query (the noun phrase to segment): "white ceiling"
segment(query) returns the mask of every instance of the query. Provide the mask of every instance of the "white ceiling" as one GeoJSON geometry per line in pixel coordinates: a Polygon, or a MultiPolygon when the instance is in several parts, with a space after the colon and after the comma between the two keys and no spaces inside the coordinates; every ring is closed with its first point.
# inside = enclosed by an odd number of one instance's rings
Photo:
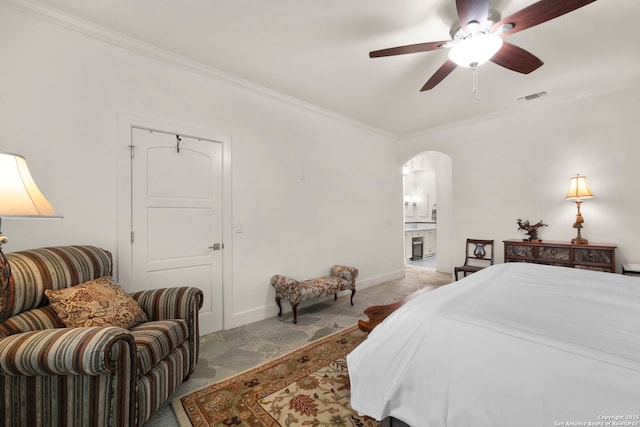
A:
{"type": "MultiPolygon", "coordinates": [[[[479,105],[472,100],[472,70],[459,67],[433,90],[420,93],[419,89],[447,58],[446,50],[375,59],[368,58],[368,51],[401,45],[449,39],[449,28],[457,19],[453,0],[109,0],[39,0],[44,4],[283,94],[340,114],[373,127],[398,135],[402,135],[525,106],[518,98],[545,90],[550,95],[531,102],[540,103],[640,82],[640,37],[636,23],[640,22],[640,0],[600,0],[559,18],[510,36],[506,40],[529,51],[542,59],[546,64],[529,75],[522,75],[488,62],[479,68],[479,105]]],[[[490,0],[490,6],[507,16],[531,4],[535,0],[490,0]]]]}

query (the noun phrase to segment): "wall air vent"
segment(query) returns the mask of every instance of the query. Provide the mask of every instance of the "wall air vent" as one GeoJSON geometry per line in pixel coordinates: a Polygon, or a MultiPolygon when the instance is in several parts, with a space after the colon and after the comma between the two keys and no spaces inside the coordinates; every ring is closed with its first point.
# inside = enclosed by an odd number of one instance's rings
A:
{"type": "Polygon", "coordinates": [[[547,95],[547,93],[546,91],[542,91],[542,92],[532,94],[521,97],[517,99],[519,102],[526,101],[531,101],[547,95]]]}

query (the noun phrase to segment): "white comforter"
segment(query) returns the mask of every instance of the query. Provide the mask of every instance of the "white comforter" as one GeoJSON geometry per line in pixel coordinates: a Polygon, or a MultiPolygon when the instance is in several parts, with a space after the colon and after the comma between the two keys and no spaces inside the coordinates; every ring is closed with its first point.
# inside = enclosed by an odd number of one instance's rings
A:
{"type": "Polygon", "coordinates": [[[492,266],[459,281],[413,299],[379,325],[347,358],[352,389],[351,400],[353,409],[378,419],[392,416],[414,427],[496,427],[500,426],[537,427],[579,425],[640,426],[640,278],[566,268],[519,263],[509,263],[492,266]]]}

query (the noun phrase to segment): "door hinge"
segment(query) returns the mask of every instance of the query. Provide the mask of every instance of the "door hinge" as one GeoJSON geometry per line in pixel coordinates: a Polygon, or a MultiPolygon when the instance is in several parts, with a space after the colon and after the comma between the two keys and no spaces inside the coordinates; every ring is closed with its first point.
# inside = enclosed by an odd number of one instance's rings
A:
{"type": "Polygon", "coordinates": [[[135,147],[136,146],[132,145],[127,146],[130,148],[130,158],[133,159],[135,154],[135,147]]]}
{"type": "Polygon", "coordinates": [[[130,235],[131,243],[134,243],[134,231],[131,231],[130,235]]]}

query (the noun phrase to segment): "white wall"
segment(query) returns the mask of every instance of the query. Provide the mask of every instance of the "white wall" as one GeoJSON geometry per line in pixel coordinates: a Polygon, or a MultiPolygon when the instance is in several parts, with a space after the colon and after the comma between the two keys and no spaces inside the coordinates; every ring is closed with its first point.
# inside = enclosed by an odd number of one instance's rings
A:
{"type": "Polygon", "coordinates": [[[64,219],[55,221],[3,220],[4,232],[10,239],[6,251],[61,244],[94,244],[115,252],[118,245],[118,206],[117,167],[119,156],[126,155],[126,147],[118,146],[118,113],[124,113],[219,131],[232,138],[232,221],[244,223],[244,234],[232,234],[233,283],[225,285],[228,328],[276,314],[270,276],[279,273],[305,278],[326,274],[333,263],[353,265],[360,269],[360,288],[403,274],[403,253],[402,181],[393,138],[288,100],[158,61],[2,5],[0,5],[0,52],[4,60],[0,72],[0,128],[1,150],[23,154],[39,187],[64,219]]]}
{"type": "Polygon", "coordinates": [[[632,85],[612,92],[586,95],[562,102],[536,101],[513,112],[484,120],[405,138],[398,143],[400,160],[427,150],[439,151],[451,155],[453,164],[452,211],[452,238],[447,241],[438,240],[438,257],[446,257],[456,265],[462,263],[464,256],[464,240],[468,237],[495,239],[498,244],[496,255],[499,262],[503,260],[502,240],[525,237],[517,230],[516,219],[521,218],[536,222],[541,219],[547,224],[539,233],[542,239],[569,241],[577,234],[572,227],[576,213],[575,203],[564,200],[570,177],[579,173],[587,176],[595,198],[583,201],[582,210],[585,221],[582,235],[591,242],[617,243],[617,264],[640,261],[640,232],[636,226],[640,203],[635,191],[640,179],[640,146],[638,139],[640,124],[637,114],[640,85],[632,85]]]}
{"type": "MultiPolygon", "coordinates": [[[[541,238],[567,241],[574,237],[575,204],[564,201],[570,175],[586,174],[596,197],[583,203],[584,236],[593,242],[618,243],[618,262],[640,262],[635,220],[640,203],[634,193],[638,172],[640,122],[637,118],[638,85],[614,92],[587,96],[560,103],[541,100],[504,115],[405,138],[396,144],[393,138],[280,97],[161,62],[1,5],[0,10],[0,52],[4,60],[0,72],[0,149],[25,155],[36,182],[64,219],[54,221],[4,220],[2,231],[9,236],[6,252],[48,245],[79,243],[95,244],[115,252],[118,245],[117,164],[123,148],[118,146],[117,119],[119,112],[215,130],[232,138],[232,221],[244,223],[245,233],[232,235],[233,283],[225,285],[228,328],[275,314],[274,294],[267,281],[276,272],[303,278],[324,274],[332,263],[353,264],[361,270],[360,287],[403,274],[403,224],[401,164],[422,151],[439,151],[452,158],[451,204],[439,202],[445,191],[438,186],[438,263],[448,268],[461,262],[465,237],[502,239],[523,237],[517,230],[516,219],[543,220],[550,226],[541,230],[541,238]]],[[[502,246],[498,245],[498,260],[502,260],[502,246]]]]}

